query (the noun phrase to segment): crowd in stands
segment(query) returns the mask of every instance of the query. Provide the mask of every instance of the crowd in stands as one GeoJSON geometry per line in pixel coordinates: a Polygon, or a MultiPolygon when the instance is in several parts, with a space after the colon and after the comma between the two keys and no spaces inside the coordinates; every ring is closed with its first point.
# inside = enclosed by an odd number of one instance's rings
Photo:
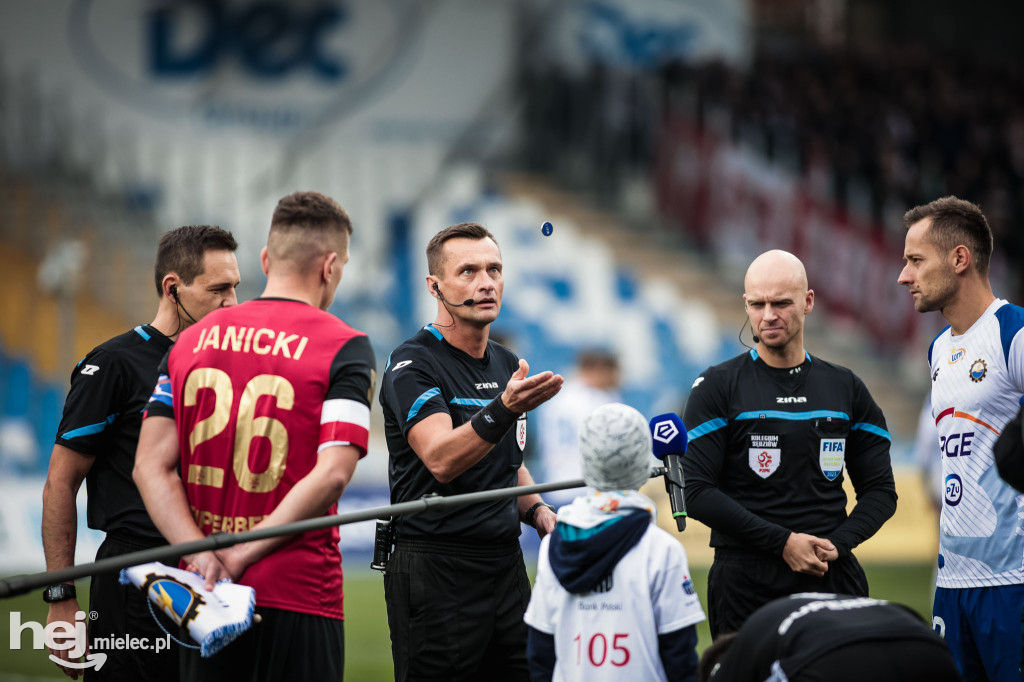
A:
{"type": "Polygon", "coordinates": [[[720,62],[664,64],[656,73],[629,74],[598,66],[577,76],[556,68],[528,70],[524,77],[529,165],[566,178],[565,158],[587,157],[585,163],[569,164],[569,178],[589,172],[604,193],[624,168],[653,167],[658,127],[668,116],[684,114],[703,124],[712,115],[726,113],[728,135],[771,159],[788,165],[801,176],[821,178],[822,191],[839,206],[867,212],[876,225],[902,233],[901,214],[908,208],[950,193],[979,204],[987,215],[1000,249],[1010,264],[1024,256],[1024,200],[1024,71],[1016,64],[936,52],[922,48],[893,47],[871,51],[808,51],[786,54],[758,53],[746,68],[720,62]],[[626,94],[611,111],[600,105],[613,91],[626,94]]]}

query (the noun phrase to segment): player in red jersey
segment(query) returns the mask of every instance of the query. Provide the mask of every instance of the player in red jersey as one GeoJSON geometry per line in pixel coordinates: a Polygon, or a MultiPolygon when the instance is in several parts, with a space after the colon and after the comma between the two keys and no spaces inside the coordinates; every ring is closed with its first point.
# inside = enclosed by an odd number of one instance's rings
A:
{"type": "MultiPolygon", "coordinates": [[[[327,312],[347,261],[351,224],[345,211],[331,199],[315,192],[298,192],[282,199],[274,212],[268,242],[260,257],[268,282],[262,297],[235,307],[230,315],[211,314],[184,332],[165,359],[140,435],[134,478],[157,527],[172,544],[196,540],[214,532],[242,532],[336,512],[337,502],[367,447],[370,402],[375,378],[373,351],[366,336],[327,312]]],[[[344,666],[341,556],[336,528],[241,544],[228,549],[185,556],[184,562],[205,577],[208,589],[225,576],[255,588],[261,622],[214,657],[185,656],[181,678],[191,680],[342,679],[344,666]]]]}

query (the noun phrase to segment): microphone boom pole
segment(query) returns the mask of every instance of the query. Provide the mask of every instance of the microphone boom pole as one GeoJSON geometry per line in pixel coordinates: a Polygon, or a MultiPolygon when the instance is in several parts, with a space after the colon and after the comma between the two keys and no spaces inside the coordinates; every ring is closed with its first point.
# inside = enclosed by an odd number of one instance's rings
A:
{"type": "MultiPolygon", "coordinates": [[[[320,517],[235,534],[223,533],[212,534],[201,540],[151,548],[54,571],[14,576],[0,580],[0,598],[16,596],[44,586],[150,562],[159,561],[205,551],[226,548],[240,543],[300,533],[386,517],[404,516],[434,509],[441,509],[537,493],[585,487],[583,479],[570,480],[506,488],[449,496],[429,495],[413,501],[320,517]]],[[[651,477],[661,476],[666,472],[663,467],[653,467],[651,477]]]]}

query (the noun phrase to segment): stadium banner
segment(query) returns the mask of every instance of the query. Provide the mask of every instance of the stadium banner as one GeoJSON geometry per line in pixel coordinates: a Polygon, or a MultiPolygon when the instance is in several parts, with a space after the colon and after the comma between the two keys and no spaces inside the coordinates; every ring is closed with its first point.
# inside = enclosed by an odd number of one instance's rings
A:
{"type": "Polygon", "coordinates": [[[571,72],[584,72],[595,63],[622,70],[657,70],[667,61],[679,60],[717,59],[739,64],[749,59],[752,43],[749,39],[750,11],[745,0],[578,0],[551,4],[545,8],[546,18],[545,44],[539,48],[552,60],[571,72]]]}
{"type": "Polygon", "coordinates": [[[804,261],[811,287],[816,290],[816,302],[838,317],[856,320],[867,329],[877,347],[904,348],[915,340],[921,316],[914,313],[911,296],[894,296],[902,264],[903,242],[902,224],[896,232],[841,210],[821,198],[810,180],[801,180],[754,153],[720,138],[715,132],[681,116],[669,118],[663,125],[655,174],[656,201],[661,214],[677,227],[690,233],[702,247],[710,251],[730,276],[739,282],[751,260],[764,251],[775,248],[791,251],[804,261]]]}

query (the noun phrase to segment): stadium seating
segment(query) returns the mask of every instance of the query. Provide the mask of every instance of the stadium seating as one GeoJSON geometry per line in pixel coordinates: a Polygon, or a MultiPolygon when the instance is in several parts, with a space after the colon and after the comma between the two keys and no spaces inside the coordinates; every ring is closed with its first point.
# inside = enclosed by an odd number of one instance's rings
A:
{"type": "Polygon", "coordinates": [[[27,360],[9,354],[0,346],[0,458],[0,476],[30,476],[45,473],[48,463],[48,457],[60,418],[64,395],[62,386],[39,377],[27,360]]]}

